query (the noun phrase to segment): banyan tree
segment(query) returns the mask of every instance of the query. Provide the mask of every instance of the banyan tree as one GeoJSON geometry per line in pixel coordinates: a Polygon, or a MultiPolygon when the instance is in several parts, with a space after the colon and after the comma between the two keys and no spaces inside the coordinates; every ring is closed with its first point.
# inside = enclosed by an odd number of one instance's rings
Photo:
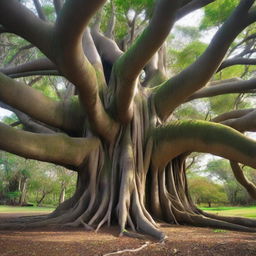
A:
{"type": "MultiPolygon", "coordinates": [[[[120,235],[137,232],[146,234],[160,240],[166,237],[159,227],[158,222],[214,227],[245,231],[255,231],[256,221],[244,218],[215,216],[202,211],[192,202],[189,193],[186,174],[186,159],[191,152],[210,153],[230,160],[232,169],[237,179],[248,191],[256,199],[255,187],[244,175],[239,163],[256,168],[256,142],[243,134],[247,131],[255,131],[256,127],[255,121],[256,111],[252,108],[228,112],[207,121],[178,119],[173,112],[181,105],[196,99],[231,93],[250,93],[256,89],[256,82],[254,78],[211,82],[215,74],[232,65],[254,65],[255,61],[252,56],[235,58],[226,55],[236,41],[236,37],[256,21],[256,11],[253,0],[241,0],[222,24],[203,53],[190,65],[176,74],[169,73],[170,65],[166,65],[166,50],[170,46],[166,41],[175,22],[189,13],[215,1],[213,0],[166,0],[142,1],[137,5],[149,5],[148,10],[131,14],[126,17],[129,22],[123,39],[115,37],[115,29],[118,25],[115,21],[116,12],[115,1],[97,0],[54,0],[55,20],[50,22],[45,15],[45,10],[38,0],[34,0],[34,6],[23,1],[13,0],[0,0],[0,39],[4,39],[6,33],[12,33],[28,41],[27,49],[34,47],[40,50],[39,57],[19,65],[3,67],[0,74],[0,99],[2,107],[12,110],[18,117],[23,129],[0,123],[0,149],[31,159],[49,162],[68,168],[78,173],[77,187],[74,195],[62,204],[52,213],[46,216],[22,218],[0,225],[2,229],[6,228],[52,226],[84,227],[89,230],[97,230],[103,225],[119,225],[120,235]],[[69,82],[65,96],[58,100],[51,99],[35,88],[23,83],[20,77],[59,76],[69,82]],[[137,29],[135,20],[137,16],[143,21],[141,27],[137,29]]],[[[255,34],[251,34],[238,44],[254,42],[255,34]]],[[[129,5],[131,1],[122,1],[129,5]]]]}

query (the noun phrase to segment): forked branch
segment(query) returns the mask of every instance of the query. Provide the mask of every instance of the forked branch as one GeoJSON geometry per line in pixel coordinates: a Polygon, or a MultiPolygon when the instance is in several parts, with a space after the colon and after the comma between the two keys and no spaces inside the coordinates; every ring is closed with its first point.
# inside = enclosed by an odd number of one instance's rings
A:
{"type": "Polygon", "coordinates": [[[46,58],[41,58],[39,59],[33,60],[24,64],[18,65],[14,67],[11,67],[0,69],[0,73],[1,72],[7,75],[19,74],[29,72],[51,70],[55,70],[57,69],[56,65],[46,58]]]}
{"type": "Polygon", "coordinates": [[[245,81],[241,80],[241,81],[232,82],[228,82],[224,84],[206,87],[199,90],[190,96],[186,101],[189,101],[200,98],[211,97],[219,95],[227,94],[232,93],[244,93],[251,92],[256,89],[256,79],[250,79],[252,80],[245,81]]]}
{"type": "Polygon", "coordinates": [[[80,99],[86,111],[89,120],[94,131],[110,141],[117,133],[118,128],[116,124],[105,111],[99,96],[97,82],[98,82],[95,70],[84,54],[84,51],[82,41],[84,31],[90,20],[94,14],[106,0],[98,0],[94,1],[84,0],[76,0],[78,1],[69,0],[64,5],[56,23],[54,37],[55,47],[54,45],[56,56],[55,54],[56,63],[60,70],[66,77],[70,81],[78,88],[80,99]]]}
{"type": "Polygon", "coordinates": [[[256,131],[256,110],[254,110],[238,118],[231,118],[221,122],[221,123],[229,126],[241,132],[249,131],[254,132],[256,131]]]}
{"type": "Polygon", "coordinates": [[[27,158],[43,161],[50,162],[61,165],[66,166],[75,167],[79,167],[85,160],[87,155],[93,150],[99,147],[99,140],[96,138],[71,138],[66,135],[62,134],[36,134],[29,132],[22,131],[8,126],[4,124],[0,123],[0,147],[1,149],[18,155],[27,158]]]}
{"type": "Polygon", "coordinates": [[[216,117],[211,120],[213,122],[217,122],[219,123],[225,121],[229,119],[234,119],[242,117],[255,110],[256,110],[256,109],[251,108],[251,109],[234,110],[229,112],[224,113],[216,117]]]}
{"type": "Polygon", "coordinates": [[[167,119],[174,109],[178,106],[187,98],[196,91],[206,85],[209,80],[216,71],[221,63],[230,45],[241,31],[247,26],[253,22],[253,18],[248,13],[250,8],[254,2],[254,0],[243,0],[215,35],[205,52],[191,65],[180,73],[161,85],[155,89],[154,97],[157,114],[163,120],[167,119]]]}
{"type": "Polygon", "coordinates": [[[216,155],[251,166],[251,167],[256,168],[256,141],[253,140],[245,136],[239,132],[227,126],[220,124],[216,124],[205,121],[179,121],[168,124],[170,125],[157,128],[152,132],[152,136],[155,142],[152,158],[153,164],[158,167],[164,168],[168,161],[185,152],[201,152],[210,153],[216,155]]]}
{"type": "Polygon", "coordinates": [[[0,3],[0,22],[8,31],[16,34],[24,38],[39,48],[44,54],[50,58],[52,57],[51,52],[51,48],[53,27],[48,23],[35,16],[33,12],[28,9],[18,1],[14,0],[2,0],[0,3]]]}
{"type": "Polygon", "coordinates": [[[217,72],[219,72],[224,69],[228,67],[230,67],[236,65],[256,65],[256,59],[254,58],[231,58],[233,59],[228,59],[222,62],[222,63],[218,69],[217,72]]]}
{"type": "Polygon", "coordinates": [[[185,16],[186,15],[190,13],[207,5],[217,0],[192,0],[181,8],[179,9],[176,15],[176,20],[178,20],[185,16]]]}
{"type": "Polygon", "coordinates": [[[37,120],[54,127],[62,129],[66,131],[77,131],[77,129],[81,129],[81,124],[85,116],[81,113],[83,113],[78,104],[75,107],[75,103],[69,102],[58,102],[51,99],[46,96],[40,92],[31,87],[27,86],[8,77],[0,73],[0,100],[9,105],[27,114],[37,120]]]}
{"type": "Polygon", "coordinates": [[[148,26],[135,42],[120,58],[115,65],[115,74],[117,77],[117,91],[115,100],[117,116],[120,121],[127,122],[132,118],[133,111],[132,106],[134,91],[136,87],[136,81],[141,71],[147,63],[163,44],[171,29],[175,19],[176,10],[178,9],[180,1],[176,0],[171,1],[167,0],[161,0],[157,1],[153,16],[148,26]],[[162,22],[163,19],[166,22],[162,22]]]}

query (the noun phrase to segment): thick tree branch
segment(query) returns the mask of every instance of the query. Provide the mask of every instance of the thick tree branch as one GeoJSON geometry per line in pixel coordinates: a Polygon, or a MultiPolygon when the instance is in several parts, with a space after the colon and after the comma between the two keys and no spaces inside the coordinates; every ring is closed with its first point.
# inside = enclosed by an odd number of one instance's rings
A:
{"type": "Polygon", "coordinates": [[[222,114],[216,117],[211,120],[213,122],[221,122],[225,121],[229,119],[233,119],[242,117],[242,116],[246,115],[251,112],[255,110],[256,110],[256,109],[245,109],[241,110],[235,110],[228,112],[222,114]]]}
{"type": "Polygon", "coordinates": [[[25,114],[21,112],[16,110],[14,112],[19,119],[21,124],[23,125],[23,130],[31,132],[37,133],[52,134],[57,132],[39,123],[34,121],[32,118],[25,114]]]}
{"type": "Polygon", "coordinates": [[[155,145],[152,156],[153,165],[164,168],[168,161],[185,152],[201,152],[210,153],[216,155],[251,166],[251,167],[256,168],[256,141],[248,138],[239,132],[227,126],[204,121],[179,121],[168,124],[170,125],[158,128],[156,128],[152,133],[152,137],[155,142],[155,145]]]}
{"type": "Polygon", "coordinates": [[[78,167],[84,162],[87,155],[93,150],[99,147],[99,140],[95,138],[72,138],[66,135],[62,134],[36,134],[29,132],[22,131],[8,126],[4,124],[0,123],[0,147],[1,149],[18,155],[24,157],[37,160],[44,161],[66,166],[71,166],[78,167]]]}
{"type": "Polygon", "coordinates": [[[211,82],[207,83],[207,86],[212,86],[226,84],[228,83],[241,81],[243,80],[239,77],[235,77],[233,78],[220,80],[216,80],[210,81],[211,82]]]}
{"type": "Polygon", "coordinates": [[[47,126],[41,123],[35,121],[30,117],[24,113],[0,101],[0,107],[8,110],[12,112],[16,115],[19,120],[19,121],[12,124],[11,127],[14,127],[21,124],[23,125],[23,130],[38,133],[56,133],[57,131],[57,129],[54,130],[54,128],[47,127],[47,126]]]}
{"type": "Polygon", "coordinates": [[[233,59],[229,59],[222,62],[222,63],[216,72],[219,72],[224,69],[228,67],[230,67],[234,65],[256,65],[256,60],[255,58],[249,59],[251,58],[231,58],[233,59]]]}
{"type": "Polygon", "coordinates": [[[142,34],[128,50],[125,54],[122,55],[115,65],[115,70],[117,78],[117,87],[116,98],[114,99],[116,106],[116,110],[118,119],[124,122],[128,121],[132,118],[133,112],[132,105],[134,94],[137,82],[136,81],[141,71],[147,63],[162,45],[167,37],[174,22],[176,11],[180,5],[178,0],[171,1],[167,0],[159,0],[156,5],[154,13],[149,25],[142,34]],[[163,19],[166,22],[162,22],[163,19]]]}
{"type": "Polygon", "coordinates": [[[73,102],[58,102],[51,99],[47,97],[40,92],[34,89],[12,79],[0,73],[0,100],[9,105],[27,114],[33,118],[44,123],[54,127],[62,129],[66,131],[73,131],[77,132],[79,129],[82,129],[82,124],[85,117],[81,109],[73,102]]]}
{"type": "Polygon", "coordinates": [[[245,81],[243,80],[235,82],[229,82],[225,84],[218,85],[206,87],[199,90],[190,96],[186,101],[190,101],[195,99],[209,97],[231,93],[242,93],[251,92],[256,89],[256,79],[250,79],[252,80],[245,81]]]}
{"type": "Polygon", "coordinates": [[[29,10],[18,1],[14,0],[2,0],[0,3],[0,22],[8,31],[16,34],[24,38],[39,48],[44,54],[50,58],[52,57],[51,47],[52,39],[52,34],[53,30],[51,25],[45,22],[37,17],[29,10]]]}
{"type": "Polygon", "coordinates": [[[40,0],[33,0],[34,4],[38,14],[39,18],[45,21],[46,21],[46,18],[41,5],[39,1],[40,0]]]}
{"type": "Polygon", "coordinates": [[[254,0],[243,0],[215,35],[205,52],[191,65],[180,73],[172,78],[162,85],[155,89],[154,99],[157,113],[160,118],[164,120],[172,113],[174,109],[193,93],[205,85],[216,71],[222,61],[230,45],[236,37],[245,27],[249,25],[252,20],[248,18],[248,11],[254,2],[254,0]]]}
{"type": "Polygon", "coordinates": [[[94,25],[92,28],[91,33],[95,44],[100,55],[103,60],[113,65],[115,62],[123,53],[118,46],[115,41],[109,38],[108,38],[100,32],[97,28],[98,27],[94,25]]]}
{"type": "Polygon", "coordinates": [[[242,116],[238,118],[227,119],[227,120],[221,122],[221,123],[231,127],[241,132],[249,131],[254,132],[256,131],[256,110],[252,110],[254,111],[250,111],[249,113],[242,116]]]}
{"type": "Polygon", "coordinates": [[[252,198],[256,200],[256,186],[246,178],[244,174],[242,169],[240,167],[238,163],[233,161],[230,161],[230,164],[235,177],[240,184],[246,189],[248,193],[252,198]]]}
{"type": "Polygon", "coordinates": [[[10,124],[11,127],[15,127],[23,123],[19,122],[21,121],[17,121],[10,124]]]}
{"type": "Polygon", "coordinates": [[[71,82],[78,88],[80,99],[87,113],[88,118],[93,129],[97,133],[110,141],[117,134],[118,128],[117,124],[113,121],[105,111],[98,93],[97,76],[94,68],[85,56],[82,41],[85,29],[91,18],[100,7],[106,0],[89,1],[79,0],[76,1],[70,0],[65,3],[56,23],[54,39],[55,47],[54,45],[56,63],[60,70],[65,76],[71,82]]]}
{"type": "Polygon", "coordinates": [[[178,20],[190,13],[207,5],[217,0],[193,0],[191,1],[177,11],[176,18],[176,20],[178,20]]]}
{"type": "Polygon", "coordinates": [[[87,27],[84,33],[83,42],[83,46],[85,54],[91,64],[98,69],[100,69],[102,72],[103,70],[101,59],[101,58],[94,43],[93,39],[91,35],[90,28],[87,27]]]}
{"type": "Polygon", "coordinates": [[[254,34],[256,33],[252,34],[248,36],[241,41],[232,48],[231,49],[228,54],[229,57],[238,47],[247,42],[251,40],[254,40],[256,38],[256,34],[254,34]]]}
{"type": "Polygon", "coordinates": [[[63,76],[58,72],[60,71],[54,70],[38,70],[36,71],[31,71],[19,73],[16,73],[9,75],[9,77],[14,78],[26,77],[31,76],[63,76]]]}
{"type": "Polygon", "coordinates": [[[106,85],[106,82],[104,76],[104,72],[102,63],[101,58],[94,43],[93,39],[91,35],[90,28],[87,27],[84,33],[83,40],[83,46],[85,54],[87,58],[92,65],[95,69],[97,74],[99,89],[103,89],[106,85]]]}
{"type": "Polygon", "coordinates": [[[57,69],[56,65],[52,63],[49,59],[45,58],[41,58],[41,59],[32,60],[31,62],[26,62],[28,63],[23,64],[13,67],[11,67],[0,69],[0,72],[5,73],[3,74],[9,75],[21,73],[31,72],[35,71],[50,70],[55,70],[57,69]]]}

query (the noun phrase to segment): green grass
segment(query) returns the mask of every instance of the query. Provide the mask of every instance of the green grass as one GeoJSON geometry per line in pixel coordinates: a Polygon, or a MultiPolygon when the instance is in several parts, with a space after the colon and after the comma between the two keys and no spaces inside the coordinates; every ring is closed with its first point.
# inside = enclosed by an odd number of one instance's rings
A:
{"type": "MultiPolygon", "coordinates": [[[[243,217],[256,218],[256,206],[244,207],[231,207],[222,206],[218,207],[214,207],[210,208],[204,207],[200,207],[202,210],[220,215],[227,216],[236,216],[243,217]]],[[[54,208],[48,207],[19,207],[0,205],[0,213],[23,213],[34,212],[47,213],[51,212],[55,209],[54,208]]]]}
{"type": "Polygon", "coordinates": [[[53,211],[54,209],[55,208],[43,207],[21,207],[0,205],[0,213],[20,213],[37,212],[43,212],[48,213],[53,211]]]}
{"type": "Polygon", "coordinates": [[[199,208],[201,209],[208,212],[220,215],[227,216],[247,217],[252,218],[256,218],[256,206],[242,207],[228,207],[224,206],[222,207],[215,207],[211,208],[201,207],[199,208]]]}

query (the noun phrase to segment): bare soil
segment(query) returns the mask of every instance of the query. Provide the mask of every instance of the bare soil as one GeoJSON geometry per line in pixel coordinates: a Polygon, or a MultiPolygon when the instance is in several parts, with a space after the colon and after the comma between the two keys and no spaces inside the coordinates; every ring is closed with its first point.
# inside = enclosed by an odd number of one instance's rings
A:
{"type": "MultiPolygon", "coordinates": [[[[83,229],[61,230],[54,230],[43,228],[39,229],[10,231],[0,231],[0,256],[30,256],[34,255],[39,256],[101,256],[105,254],[127,249],[135,249],[140,247],[148,241],[129,237],[118,237],[118,228],[103,228],[98,233],[85,231],[83,229]]],[[[126,252],[114,255],[158,256],[185,255],[207,256],[210,255],[217,256],[221,255],[230,256],[256,256],[256,233],[245,233],[205,228],[199,228],[183,226],[160,227],[168,237],[164,243],[159,243],[149,239],[149,244],[141,250],[136,252],[126,252]]],[[[0,222],[4,222],[6,218],[15,217],[23,215],[18,213],[12,214],[0,214],[0,222]]]]}

